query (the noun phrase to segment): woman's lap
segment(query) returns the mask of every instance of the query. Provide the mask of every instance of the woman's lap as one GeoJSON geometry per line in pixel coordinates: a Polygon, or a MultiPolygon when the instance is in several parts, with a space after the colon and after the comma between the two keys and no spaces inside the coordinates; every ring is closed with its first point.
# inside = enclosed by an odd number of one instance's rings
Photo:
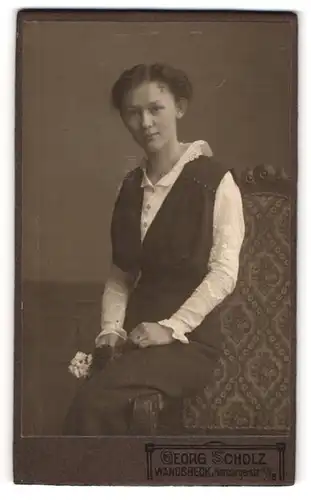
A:
{"type": "Polygon", "coordinates": [[[180,397],[185,396],[207,384],[214,371],[216,359],[215,354],[194,343],[186,345],[177,342],[166,346],[159,346],[133,350],[110,362],[100,371],[93,376],[86,384],[87,391],[94,392],[99,396],[101,391],[116,389],[144,388],[158,390],[171,397],[180,397]]]}
{"type": "Polygon", "coordinates": [[[114,426],[120,430],[125,427],[129,417],[125,415],[127,409],[130,410],[130,403],[138,396],[146,396],[158,391],[170,397],[178,398],[188,396],[197,392],[212,379],[217,358],[215,353],[193,342],[187,345],[176,342],[166,346],[150,347],[143,349],[135,349],[127,352],[118,358],[108,362],[104,368],[97,372],[81,386],[70,408],[65,425],[65,433],[81,433],[81,426],[78,422],[90,415],[102,415],[109,433],[114,426]],[[116,424],[119,417],[120,423],[116,424]]]}

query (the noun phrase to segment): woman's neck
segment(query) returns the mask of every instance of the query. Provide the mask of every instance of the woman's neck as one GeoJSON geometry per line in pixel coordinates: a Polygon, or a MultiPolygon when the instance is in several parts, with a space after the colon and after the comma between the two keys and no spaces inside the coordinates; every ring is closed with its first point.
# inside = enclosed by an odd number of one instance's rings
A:
{"type": "Polygon", "coordinates": [[[184,151],[185,145],[179,143],[176,138],[176,141],[168,143],[159,151],[155,152],[148,152],[148,160],[147,173],[149,178],[151,182],[155,183],[162,177],[167,174],[180,158],[184,151]]]}

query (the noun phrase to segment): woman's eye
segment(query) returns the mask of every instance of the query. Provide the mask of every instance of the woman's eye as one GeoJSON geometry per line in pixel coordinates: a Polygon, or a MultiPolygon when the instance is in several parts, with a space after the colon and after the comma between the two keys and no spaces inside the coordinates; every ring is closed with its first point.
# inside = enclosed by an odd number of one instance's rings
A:
{"type": "Polygon", "coordinates": [[[153,106],[150,108],[150,112],[153,114],[157,113],[162,109],[164,109],[160,106],[153,106]]]}
{"type": "Polygon", "coordinates": [[[134,117],[139,115],[137,114],[139,114],[137,110],[133,109],[128,109],[126,112],[127,116],[130,117],[134,117]]]}

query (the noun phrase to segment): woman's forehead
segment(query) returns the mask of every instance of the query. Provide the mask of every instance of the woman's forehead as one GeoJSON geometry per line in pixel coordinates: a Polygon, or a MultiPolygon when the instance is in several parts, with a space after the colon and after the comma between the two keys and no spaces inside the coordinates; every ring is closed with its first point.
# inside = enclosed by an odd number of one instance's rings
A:
{"type": "Polygon", "coordinates": [[[144,106],[156,102],[165,102],[170,101],[174,99],[171,93],[165,84],[157,82],[143,82],[129,91],[125,97],[125,102],[126,106],[144,106]]]}

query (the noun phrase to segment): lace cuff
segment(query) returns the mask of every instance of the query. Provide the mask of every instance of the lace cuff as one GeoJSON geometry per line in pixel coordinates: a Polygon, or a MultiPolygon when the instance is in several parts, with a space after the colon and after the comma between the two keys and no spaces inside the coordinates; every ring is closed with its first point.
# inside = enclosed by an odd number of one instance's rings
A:
{"type": "Polygon", "coordinates": [[[127,334],[125,330],[116,326],[111,323],[112,324],[107,324],[103,330],[99,333],[95,340],[95,344],[97,347],[102,337],[109,334],[114,334],[120,337],[124,340],[127,338],[127,334]]]}
{"type": "Polygon", "coordinates": [[[186,332],[187,334],[188,329],[185,324],[184,324],[180,321],[176,320],[178,319],[170,318],[172,319],[166,319],[158,322],[160,325],[171,329],[172,331],[172,337],[176,340],[180,341],[180,342],[185,344],[189,344],[189,340],[188,339],[185,335],[186,332]]]}

